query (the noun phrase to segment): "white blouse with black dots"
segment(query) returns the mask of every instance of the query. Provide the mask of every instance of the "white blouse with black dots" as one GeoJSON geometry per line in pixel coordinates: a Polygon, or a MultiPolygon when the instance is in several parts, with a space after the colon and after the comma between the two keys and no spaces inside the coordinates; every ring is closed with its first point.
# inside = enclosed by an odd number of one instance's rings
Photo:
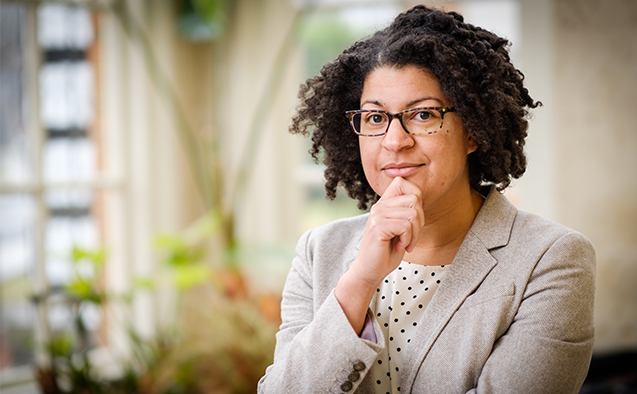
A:
{"type": "Polygon", "coordinates": [[[377,292],[376,315],[385,335],[385,348],[379,355],[372,369],[373,377],[376,388],[375,392],[382,394],[395,394],[400,392],[400,370],[402,366],[402,355],[408,346],[420,320],[435,291],[446,273],[445,266],[424,266],[403,261],[398,267],[383,280],[377,292]]]}

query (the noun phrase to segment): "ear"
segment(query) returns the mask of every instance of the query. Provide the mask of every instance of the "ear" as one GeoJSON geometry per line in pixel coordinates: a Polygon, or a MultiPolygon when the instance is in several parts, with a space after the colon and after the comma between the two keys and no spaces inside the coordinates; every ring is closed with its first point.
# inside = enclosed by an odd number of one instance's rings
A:
{"type": "Polygon", "coordinates": [[[474,142],[474,141],[471,137],[467,135],[467,155],[471,154],[472,153],[477,150],[478,146],[478,144],[474,142]]]}

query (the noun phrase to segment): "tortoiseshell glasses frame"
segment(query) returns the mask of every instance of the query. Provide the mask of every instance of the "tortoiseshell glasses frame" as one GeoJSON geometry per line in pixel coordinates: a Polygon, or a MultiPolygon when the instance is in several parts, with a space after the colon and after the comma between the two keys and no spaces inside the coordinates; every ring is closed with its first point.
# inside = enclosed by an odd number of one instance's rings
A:
{"type": "Polygon", "coordinates": [[[442,128],[444,120],[444,114],[455,111],[455,107],[417,107],[404,110],[398,113],[392,113],[382,110],[368,109],[370,110],[352,110],[345,113],[349,120],[354,132],[360,136],[374,137],[385,135],[389,129],[392,119],[397,118],[406,132],[413,135],[434,134],[442,128]]]}

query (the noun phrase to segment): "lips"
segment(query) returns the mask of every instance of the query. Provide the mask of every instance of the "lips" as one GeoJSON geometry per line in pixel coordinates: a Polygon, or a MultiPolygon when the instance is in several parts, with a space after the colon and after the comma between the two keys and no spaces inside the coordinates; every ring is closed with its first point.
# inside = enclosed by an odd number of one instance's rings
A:
{"type": "Polygon", "coordinates": [[[382,167],[382,171],[388,176],[393,177],[406,177],[412,174],[418,170],[424,164],[412,163],[390,163],[382,167]]]}

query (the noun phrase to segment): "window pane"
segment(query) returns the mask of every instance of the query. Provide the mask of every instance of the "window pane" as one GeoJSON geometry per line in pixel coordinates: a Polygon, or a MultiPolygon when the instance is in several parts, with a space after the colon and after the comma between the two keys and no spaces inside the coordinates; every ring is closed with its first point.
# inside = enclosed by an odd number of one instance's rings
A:
{"type": "Polygon", "coordinates": [[[90,180],[94,178],[96,170],[95,148],[92,140],[84,137],[82,138],[58,138],[50,139],[45,143],[43,155],[43,177],[46,182],[54,182],[76,180],[90,180]]]}
{"type": "Polygon", "coordinates": [[[30,300],[33,293],[32,280],[35,267],[35,220],[34,216],[35,208],[33,198],[27,195],[1,195],[0,200],[0,264],[0,292],[1,296],[0,325],[0,370],[33,362],[33,344],[32,340],[35,317],[34,308],[30,300]]]}
{"type": "Polygon", "coordinates": [[[77,7],[67,7],[61,4],[44,4],[39,7],[38,14],[38,25],[39,31],[38,38],[40,45],[44,48],[62,48],[83,49],[89,46],[93,40],[93,28],[89,11],[83,8],[77,7]]]}
{"type": "Polygon", "coordinates": [[[87,61],[57,61],[45,63],[41,69],[40,76],[41,111],[42,123],[45,128],[51,130],[81,129],[85,130],[90,126],[93,116],[92,105],[93,75],[92,68],[87,61]]]}
{"type": "Polygon", "coordinates": [[[45,229],[45,274],[52,291],[51,295],[47,300],[47,321],[53,338],[72,335],[74,346],[96,344],[96,336],[102,321],[102,308],[90,300],[90,294],[100,289],[101,262],[86,258],[79,258],[74,249],[93,254],[102,248],[98,210],[102,193],[86,188],[80,189],[51,189],[44,195],[49,214],[45,229]],[[87,284],[91,291],[85,294],[87,284]]]}
{"type": "Polygon", "coordinates": [[[44,61],[39,76],[41,121],[47,135],[43,153],[43,178],[45,182],[85,181],[94,179],[96,172],[95,147],[89,131],[93,125],[94,115],[94,67],[87,59],[87,52],[93,43],[93,29],[90,12],[86,9],[55,4],[42,4],[38,10],[38,37],[44,61]]]}
{"type": "Polygon", "coordinates": [[[30,180],[33,176],[32,162],[24,122],[24,116],[29,116],[25,103],[24,89],[25,67],[25,48],[24,50],[26,17],[25,7],[21,4],[1,2],[0,7],[0,146],[0,182],[24,182],[30,180]]]}
{"type": "Polygon", "coordinates": [[[74,247],[92,250],[99,248],[100,242],[97,223],[92,214],[94,192],[86,189],[67,189],[62,190],[49,191],[46,196],[47,203],[49,210],[49,219],[46,226],[46,258],[45,271],[49,284],[54,287],[58,287],[68,284],[75,274],[77,269],[85,270],[81,274],[93,277],[97,273],[89,271],[93,268],[77,267],[72,264],[71,253],[74,247]]]}

